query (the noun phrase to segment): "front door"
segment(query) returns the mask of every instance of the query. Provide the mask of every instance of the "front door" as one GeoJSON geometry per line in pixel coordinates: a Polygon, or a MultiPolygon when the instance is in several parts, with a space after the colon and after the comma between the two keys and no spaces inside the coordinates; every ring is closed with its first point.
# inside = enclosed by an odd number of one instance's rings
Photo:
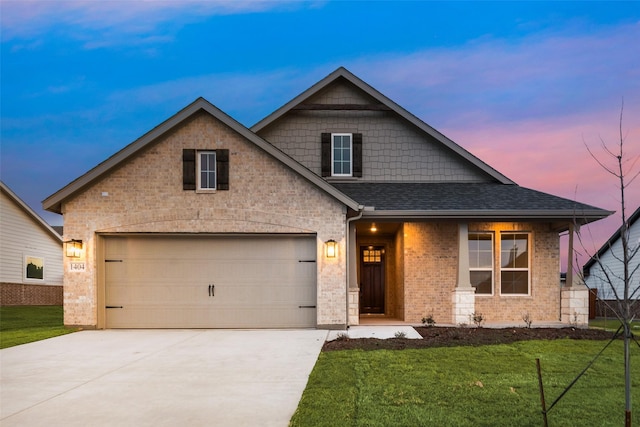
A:
{"type": "Polygon", "coordinates": [[[385,293],[384,248],[381,246],[364,246],[360,248],[361,270],[360,303],[360,313],[367,314],[384,314],[385,310],[385,293]]]}

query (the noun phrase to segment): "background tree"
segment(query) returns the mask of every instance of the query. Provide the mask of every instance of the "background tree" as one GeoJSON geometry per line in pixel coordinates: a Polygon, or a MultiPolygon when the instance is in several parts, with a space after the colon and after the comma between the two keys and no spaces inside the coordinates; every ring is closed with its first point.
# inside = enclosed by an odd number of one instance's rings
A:
{"type": "MultiPolygon", "coordinates": [[[[619,130],[619,141],[613,146],[607,144],[601,137],[600,144],[603,154],[598,156],[584,143],[589,153],[599,166],[616,179],[619,190],[621,226],[619,230],[620,247],[614,248],[610,240],[608,251],[610,255],[608,262],[603,262],[600,256],[600,252],[594,254],[589,262],[593,264],[590,270],[590,275],[595,277],[596,281],[589,280],[593,283],[599,283],[610,291],[614,299],[606,302],[608,309],[620,320],[624,341],[625,393],[625,426],[631,426],[631,386],[630,363],[630,345],[633,338],[631,326],[634,319],[634,313],[640,300],[640,263],[633,263],[634,259],[640,250],[640,242],[630,241],[631,226],[627,209],[625,195],[640,174],[638,163],[640,155],[629,155],[625,150],[625,136],[623,132],[623,104],[620,115],[619,130]]],[[[583,248],[585,248],[583,236],[579,230],[577,236],[583,248]]]]}

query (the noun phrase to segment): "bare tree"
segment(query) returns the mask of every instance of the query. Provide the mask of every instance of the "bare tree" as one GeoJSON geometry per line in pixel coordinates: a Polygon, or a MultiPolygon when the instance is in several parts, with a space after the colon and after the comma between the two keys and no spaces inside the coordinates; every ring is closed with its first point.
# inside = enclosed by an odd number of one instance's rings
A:
{"type": "MultiPolygon", "coordinates": [[[[591,275],[608,289],[615,298],[607,302],[607,308],[620,320],[624,341],[625,397],[625,426],[631,426],[631,385],[630,362],[630,345],[633,337],[631,327],[634,317],[634,312],[640,300],[640,283],[639,274],[640,263],[631,263],[640,250],[640,242],[630,242],[631,226],[627,212],[625,194],[639,175],[638,162],[640,155],[629,155],[625,150],[625,136],[622,130],[624,103],[621,107],[619,129],[619,143],[609,145],[601,138],[600,143],[603,154],[598,156],[584,143],[589,153],[601,168],[616,179],[619,185],[621,225],[619,232],[620,246],[615,248],[609,240],[608,254],[615,265],[610,262],[603,262],[599,252],[593,255],[591,259],[592,264],[591,275]]],[[[580,231],[577,235],[584,249],[585,247],[580,231]]]]}

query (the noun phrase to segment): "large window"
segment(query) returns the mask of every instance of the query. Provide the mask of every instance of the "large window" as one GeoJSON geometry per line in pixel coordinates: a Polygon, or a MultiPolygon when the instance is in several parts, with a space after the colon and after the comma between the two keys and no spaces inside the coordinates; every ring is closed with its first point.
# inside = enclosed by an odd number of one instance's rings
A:
{"type": "Polygon", "coordinates": [[[199,151],[197,158],[197,175],[198,179],[197,186],[198,190],[216,190],[216,151],[199,151]]]}
{"type": "Polygon", "coordinates": [[[529,234],[523,233],[502,233],[500,244],[501,269],[500,273],[501,287],[501,294],[524,295],[528,295],[530,288],[530,265],[529,234]]]}
{"type": "Polygon", "coordinates": [[[470,232],[468,236],[470,275],[471,285],[476,288],[476,294],[483,295],[491,295],[493,291],[493,233],[478,233],[470,232]]]}
{"type": "Polygon", "coordinates": [[[352,176],[352,158],[353,154],[352,145],[352,134],[332,134],[331,148],[332,156],[332,176],[352,176]]]}

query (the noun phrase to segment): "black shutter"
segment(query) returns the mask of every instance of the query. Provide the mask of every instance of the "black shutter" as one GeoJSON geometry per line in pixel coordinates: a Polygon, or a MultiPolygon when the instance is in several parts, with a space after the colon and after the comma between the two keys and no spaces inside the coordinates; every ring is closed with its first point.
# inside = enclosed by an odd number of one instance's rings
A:
{"type": "Polygon", "coordinates": [[[362,177],[362,133],[353,133],[353,169],[352,173],[353,177],[362,177]]]}
{"type": "Polygon", "coordinates": [[[217,149],[216,152],[216,190],[229,190],[229,149],[217,149]]]}
{"type": "Polygon", "coordinates": [[[196,149],[183,149],[183,190],[196,190],[196,149]]]}
{"type": "Polygon", "coordinates": [[[331,133],[321,133],[321,177],[327,177],[331,176],[331,133]]]}

